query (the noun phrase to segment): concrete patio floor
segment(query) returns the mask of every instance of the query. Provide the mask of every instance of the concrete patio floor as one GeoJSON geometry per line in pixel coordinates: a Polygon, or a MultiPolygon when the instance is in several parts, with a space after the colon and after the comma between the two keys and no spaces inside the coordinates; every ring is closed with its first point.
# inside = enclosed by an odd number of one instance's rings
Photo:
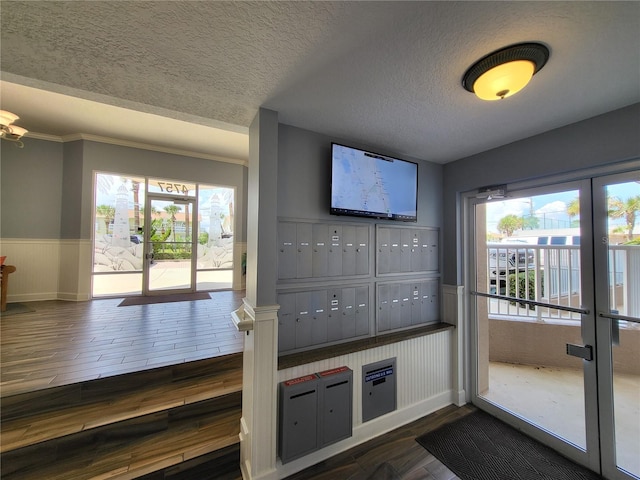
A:
{"type": "MultiPolygon", "coordinates": [[[[489,362],[489,390],[482,396],[489,401],[498,404],[547,430],[551,431],[575,444],[585,448],[586,443],[585,438],[583,380],[582,370],[577,369],[523,365],[489,362]]],[[[616,374],[614,378],[614,400],[617,465],[640,477],[640,375],[616,374]]]]}

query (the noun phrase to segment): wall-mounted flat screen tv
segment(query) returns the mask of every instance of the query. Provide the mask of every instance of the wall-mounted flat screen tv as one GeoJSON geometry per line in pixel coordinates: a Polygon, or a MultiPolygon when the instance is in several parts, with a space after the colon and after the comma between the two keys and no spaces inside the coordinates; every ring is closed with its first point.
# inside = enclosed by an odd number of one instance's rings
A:
{"type": "Polygon", "coordinates": [[[336,215],[344,215],[412,222],[417,221],[417,205],[418,165],[415,163],[346,146],[332,142],[331,181],[331,198],[330,213],[336,215]]]}

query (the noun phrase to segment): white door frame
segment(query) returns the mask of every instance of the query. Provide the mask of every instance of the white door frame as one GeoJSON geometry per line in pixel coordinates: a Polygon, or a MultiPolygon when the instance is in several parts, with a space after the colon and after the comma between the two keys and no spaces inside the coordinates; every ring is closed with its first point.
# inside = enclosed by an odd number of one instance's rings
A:
{"type": "Polygon", "coordinates": [[[180,293],[191,293],[196,291],[197,259],[197,239],[196,234],[197,230],[198,206],[196,197],[171,195],[154,193],[147,193],[145,200],[145,219],[143,260],[143,295],[162,295],[180,293]],[[190,224],[191,232],[191,261],[190,284],[188,288],[163,289],[150,289],[150,271],[153,260],[152,243],[150,238],[152,217],[151,204],[152,200],[161,201],[169,201],[181,204],[188,204],[192,207],[190,210],[191,220],[190,224]],[[196,221],[192,221],[195,217],[196,221]]]}

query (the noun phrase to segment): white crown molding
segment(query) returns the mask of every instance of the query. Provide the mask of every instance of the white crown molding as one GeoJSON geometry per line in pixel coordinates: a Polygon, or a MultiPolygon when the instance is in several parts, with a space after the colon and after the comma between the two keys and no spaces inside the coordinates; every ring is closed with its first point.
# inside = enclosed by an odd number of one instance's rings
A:
{"type": "Polygon", "coordinates": [[[54,135],[46,134],[36,132],[28,131],[21,139],[35,139],[49,141],[53,142],[64,143],[64,141],[62,137],[54,135]]]}
{"type": "Polygon", "coordinates": [[[26,139],[31,138],[48,141],[63,143],[82,140],[140,149],[165,153],[228,163],[246,166],[248,166],[248,160],[214,155],[173,148],[117,139],[89,134],[78,133],[62,136],[63,137],[30,131],[22,138],[26,139]]]}

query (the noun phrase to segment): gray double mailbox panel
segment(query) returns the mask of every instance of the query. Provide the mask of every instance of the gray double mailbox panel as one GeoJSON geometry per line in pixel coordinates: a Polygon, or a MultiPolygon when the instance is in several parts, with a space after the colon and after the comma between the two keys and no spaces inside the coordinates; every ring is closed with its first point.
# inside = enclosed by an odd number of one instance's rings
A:
{"type": "Polygon", "coordinates": [[[352,412],[353,378],[352,371],[347,366],[334,369],[281,382],[279,386],[279,424],[278,447],[279,455],[283,464],[308,454],[318,449],[352,436],[352,412]]]}

